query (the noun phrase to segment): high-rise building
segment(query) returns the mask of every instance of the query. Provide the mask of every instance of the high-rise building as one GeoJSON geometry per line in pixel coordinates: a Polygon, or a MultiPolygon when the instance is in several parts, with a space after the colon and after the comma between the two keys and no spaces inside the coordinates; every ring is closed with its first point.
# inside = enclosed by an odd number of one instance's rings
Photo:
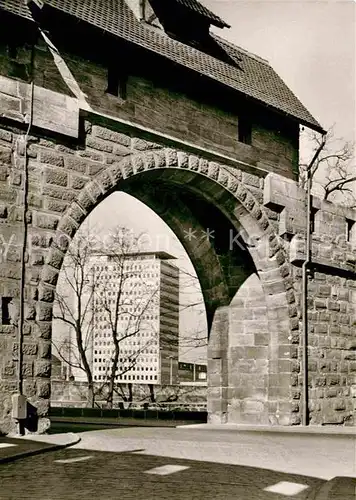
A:
{"type": "Polygon", "coordinates": [[[122,383],[153,384],[171,384],[177,382],[178,364],[179,312],[179,269],[170,262],[174,257],[165,252],[141,252],[139,253],[128,253],[123,256],[103,254],[96,254],[91,258],[92,282],[96,289],[92,299],[93,315],[92,362],[94,382],[105,382],[109,376],[115,351],[113,332],[116,332],[119,349],[117,369],[115,375],[115,381],[122,383]]]}

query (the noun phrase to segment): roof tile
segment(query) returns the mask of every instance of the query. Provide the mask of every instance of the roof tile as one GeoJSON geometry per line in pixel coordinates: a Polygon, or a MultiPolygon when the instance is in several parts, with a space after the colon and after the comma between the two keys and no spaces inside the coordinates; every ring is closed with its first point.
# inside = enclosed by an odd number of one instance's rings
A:
{"type": "MultiPolygon", "coordinates": [[[[152,29],[137,20],[124,0],[47,0],[46,3],[51,6],[97,27],[114,35],[158,54],[174,62],[198,72],[224,85],[242,93],[294,118],[313,129],[322,130],[319,124],[273,69],[268,62],[216,36],[212,35],[224,50],[234,59],[238,61],[238,67],[229,64],[171,38],[161,31],[152,29]]],[[[0,0],[0,8],[4,9],[26,18],[31,18],[29,11],[23,0],[0,0]]],[[[189,3],[193,0],[179,0],[189,3]]]]}
{"type": "Polygon", "coordinates": [[[230,27],[226,22],[212,12],[199,2],[196,0],[175,0],[176,2],[205,17],[211,21],[211,23],[219,27],[230,27]]]}

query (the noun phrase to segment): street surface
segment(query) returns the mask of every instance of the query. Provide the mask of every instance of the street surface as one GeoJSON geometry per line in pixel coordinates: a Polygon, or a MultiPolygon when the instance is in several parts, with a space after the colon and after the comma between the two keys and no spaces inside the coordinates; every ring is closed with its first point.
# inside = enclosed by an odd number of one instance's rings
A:
{"type": "MultiPolygon", "coordinates": [[[[334,476],[355,476],[355,440],[349,436],[319,436],[253,432],[207,431],[188,429],[148,428],[120,428],[80,433],[82,441],[73,447],[23,459],[0,465],[0,500],[32,499],[37,500],[115,499],[126,500],[142,499],[149,500],[283,500],[290,498],[297,500],[320,500],[314,495],[334,476]]],[[[338,500],[349,500],[350,487],[349,483],[342,496],[334,496],[338,500]]]]}
{"type": "Polygon", "coordinates": [[[174,429],[160,428],[121,428],[81,433],[81,442],[74,446],[78,449],[120,452],[140,449],[149,455],[188,459],[213,462],[224,464],[239,465],[270,469],[293,474],[309,475],[327,480],[331,479],[336,476],[349,476],[356,477],[356,436],[307,434],[260,432],[242,432],[226,430],[205,430],[190,428],[178,428],[174,429]]]}

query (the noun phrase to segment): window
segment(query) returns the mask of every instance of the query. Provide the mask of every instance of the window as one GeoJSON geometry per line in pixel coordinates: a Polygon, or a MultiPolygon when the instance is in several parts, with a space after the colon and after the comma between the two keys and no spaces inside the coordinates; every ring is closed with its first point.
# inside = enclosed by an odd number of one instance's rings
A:
{"type": "Polygon", "coordinates": [[[312,207],[311,209],[310,218],[310,232],[313,233],[315,232],[315,216],[318,210],[316,208],[312,207]]]}
{"type": "Polygon", "coordinates": [[[12,300],[12,298],[8,297],[2,297],[1,304],[1,323],[4,325],[10,325],[11,320],[9,306],[12,300]]]}
{"type": "Polygon", "coordinates": [[[347,219],[346,218],[347,226],[347,232],[346,236],[347,242],[352,242],[353,240],[353,235],[355,226],[355,222],[353,220],[347,219]]]}
{"type": "Polygon", "coordinates": [[[252,141],[252,128],[251,123],[249,118],[245,116],[240,116],[238,122],[238,141],[246,144],[251,145],[252,141]]]}

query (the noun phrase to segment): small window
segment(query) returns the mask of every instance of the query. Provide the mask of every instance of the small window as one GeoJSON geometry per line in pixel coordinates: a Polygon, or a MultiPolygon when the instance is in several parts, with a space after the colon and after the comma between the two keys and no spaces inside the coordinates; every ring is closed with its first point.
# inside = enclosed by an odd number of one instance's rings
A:
{"type": "Polygon", "coordinates": [[[108,71],[107,86],[106,92],[110,94],[125,100],[127,96],[127,75],[120,72],[118,67],[109,67],[108,71]]]}
{"type": "Polygon", "coordinates": [[[240,116],[238,122],[238,141],[246,144],[251,145],[252,139],[252,128],[250,120],[246,117],[244,116],[240,116]]]}
{"type": "Polygon", "coordinates": [[[11,321],[9,306],[11,302],[12,298],[8,297],[3,297],[1,301],[1,323],[4,325],[10,325],[11,321]]]}
{"type": "Polygon", "coordinates": [[[352,242],[353,240],[353,236],[355,224],[354,220],[346,219],[347,225],[347,235],[346,233],[347,242],[352,242]]]}
{"type": "Polygon", "coordinates": [[[315,208],[313,207],[311,208],[310,219],[310,232],[313,233],[315,232],[315,216],[318,210],[318,209],[315,208]]]}

